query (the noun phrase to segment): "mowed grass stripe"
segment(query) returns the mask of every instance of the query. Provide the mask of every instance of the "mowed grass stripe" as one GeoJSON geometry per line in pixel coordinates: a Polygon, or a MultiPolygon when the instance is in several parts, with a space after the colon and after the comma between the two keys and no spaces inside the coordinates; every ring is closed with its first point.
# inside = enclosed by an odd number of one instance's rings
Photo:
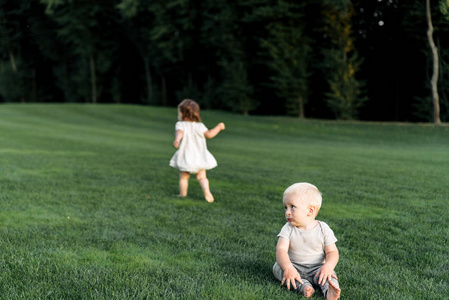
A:
{"type": "Polygon", "coordinates": [[[318,218],[328,222],[336,233],[341,256],[336,270],[343,288],[342,299],[443,299],[448,293],[448,243],[449,127],[414,124],[383,124],[308,120],[280,117],[241,116],[219,111],[202,111],[203,122],[210,127],[223,120],[227,129],[207,144],[220,165],[207,173],[216,201],[213,205],[204,202],[199,184],[192,178],[187,199],[178,199],[178,172],[167,164],[174,151],[172,144],[177,113],[175,108],[117,105],[42,104],[16,105],[0,105],[0,221],[0,290],[4,299],[293,299],[299,296],[280,287],[270,274],[275,258],[276,235],[285,222],[281,199],[283,190],[293,182],[306,181],[316,184],[323,193],[323,205],[318,218]]]}

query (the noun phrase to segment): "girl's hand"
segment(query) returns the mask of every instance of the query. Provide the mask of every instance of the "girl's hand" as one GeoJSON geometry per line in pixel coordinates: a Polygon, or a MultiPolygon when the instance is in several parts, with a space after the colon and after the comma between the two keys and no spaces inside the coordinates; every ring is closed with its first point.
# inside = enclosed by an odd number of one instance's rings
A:
{"type": "Polygon", "coordinates": [[[175,139],[173,143],[174,146],[177,150],[179,147],[181,139],[182,140],[184,133],[182,130],[177,130],[175,135],[175,139]]]}
{"type": "Polygon", "coordinates": [[[336,279],[338,279],[334,272],[334,270],[330,267],[326,266],[326,264],[324,264],[320,269],[315,276],[315,277],[319,277],[318,283],[323,286],[326,282],[327,281],[331,281],[331,279],[332,277],[336,279]]]}
{"type": "Polygon", "coordinates": [[[297,289],[296,285],[296,281],[299,281],[302,285],[303,283],[303,282],[298,272],[294,267],[295,266],[291,265],[285,269],[284,272],[283,278],[281,282],[281,285],[283,285],[285,281],[288,290],[290,290],[290,286],[291,284],[295,291],[297,289]]]}
{"type": "Polygon", "coordinates": [[[208,139],[214,138],[220,131],[225,129],[225,127],[224,123],[220,122],[222,123],[217,124],[214,128],[205,132],[204,131],[204,136],[208,139]]]}

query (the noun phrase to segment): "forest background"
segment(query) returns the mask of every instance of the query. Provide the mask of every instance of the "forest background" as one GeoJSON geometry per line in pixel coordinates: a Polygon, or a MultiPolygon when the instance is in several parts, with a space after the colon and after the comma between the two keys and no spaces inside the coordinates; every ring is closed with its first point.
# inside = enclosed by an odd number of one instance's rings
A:
{"type": "MultiPolygon", "coordinates": [[[[118,103],[174,106],[185,98],[195,99],[203,108],[229,110],[245,114],[284,115],[312,118],[422,122],[433,121],[432,95],[430,85],[432,73],[432,54],[427,37],[426,3],[421,0],[372,0],[360,1],[338,0],[305,0],[301,1],[248,0],[236,1],[214,0],[97,0],[0,0],[0,102],[22,102],[118,103]]],[[[440,59],[438,83],[441,121],[448,122],[449,116],[449,0],[432,0],[430,6],[434,30],[433,35],[440,59]]]]}

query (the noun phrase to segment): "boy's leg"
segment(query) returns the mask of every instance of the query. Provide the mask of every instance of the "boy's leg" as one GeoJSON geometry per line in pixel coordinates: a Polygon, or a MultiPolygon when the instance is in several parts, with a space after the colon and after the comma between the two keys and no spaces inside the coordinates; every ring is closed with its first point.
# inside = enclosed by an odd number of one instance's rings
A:
{"type": "Polygon", "coordinates": [[[188,182],[190,177],[190,173],[188,172],[180,171],[180,177],[179,186],[180,192],[179,196],[184,197],[187,195],[188,187],[188,182]]]}
{"type": "MultiPolygon", "coordinates": [[[[303,295],[307,298],[311,297],[314,293],[315,291],[312,285],[313,284],[306,279],[305,279],[301,271],[298,267],[294,265],[300,275],[303,282],[303,284],[297,281],[295,282],[296,286],[296,291],[303,294],[303,295]]],[[[281,267],[276,263],[273,267],[273,273],[276,279],[277,279],[282,282],[283,277],[283,273],[284,273],[281,267]]]]}
{"type": "Polygon", "coordinates": [[[207,202],[213,202],[214,200],[214,198],[210,191],[209,186],[209,182],[206,176],[206,170],[200,170],[196,175],[196,177],[198,181],[199,182],[204,194],[204,196],[207,202]]]}
{"type": "MultiPolygon", "coordinates": [[[[315,276],[318,271],[321,267],[320,265],[314,272],[313,281],[314,284],[319,286],[325,298],[329,300],[334,300],[338,299],[341,291],[340,287],[339,289],[339,284],[337,279],[332,277],[331,280],[331,284],[327,279],[324,285],[320,285],[318,282],[319,278],[315,276]]],[[[334,275],[336,276],[336,274],[334,271],[334,275]]]]}
{"type": "Polygon", "coordinates": [[[338,284],[338,281],[332,279],[329,283],[329,287],[326,294],[326,299],[329,300],[335,300],[339,298],[341,291],[341,290],[338,284]]]}

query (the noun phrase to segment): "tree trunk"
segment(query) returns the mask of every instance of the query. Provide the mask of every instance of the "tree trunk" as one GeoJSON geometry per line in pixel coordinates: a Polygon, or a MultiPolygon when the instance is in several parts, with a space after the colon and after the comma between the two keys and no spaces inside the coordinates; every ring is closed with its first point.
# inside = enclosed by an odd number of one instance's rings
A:
{"type": "Polygon", "coordinates": [[[167,96],[166,81],[165,76],[162,76],[161,80],[163,81],[161,82],[162,88],[162,101],[163,106],[167,106],[168,105],[167,96]]]}
{"type": "MultiPolygon", "coordinates": [[[[11,50],[10,49],[9,53],[11,65],[13,72],[16,73],[18,72],[17,65],[15,59],[15,57],[11,50]]],[[[20,96],[20,102],[22,103],[26,103],[25,98],[23,94],[20,96]]]]}
{"type": "Polygon", "coordinates": [[[150,104],[152,100],[153,95],[152,78],[150,69],[149,60],[147,56],[146,56],[143,58],[144,60],[145,75],[147,86],[147,98],[148,104],[150,104]]]}
{"type": "Polygon", "coordinates": [[[65,102],[70,102],[72,98],[70,96],[71,94],[68,89],[69,74],[68,73],[67,61],[65,60],[64,59],[63,66],[63,77],[64,75],[63,82],[63,90],[65,99],[65,102]]]}
{"type": "Polygon", "coordinates": [[[304,105],[304,100],[301,94],[299,97],[299,118],[303,119],[305,118],[304,105]]]}
{"type": "Polygon", "coordinates": [[[32,102],[36,102],[38,100],[37,97],[37,86],[36,73],[37,73],[35,68],[33,68],[32,73],[32,83],[31,100],[32,102]]]}
{"type": "Polygon", "coordinates": [[[14,73],[17,73],[17,68],[14,55],[12,52],[13,51],[9,51],[10,60],[12,69],[14,73]]]}
{"type": "Polygon", "coordinates": [[[96,71],[95,60],[93,56],[93,54],[91,54],[90,57],[90,63],[91,81],[91,85],[92,99],[92,103],[96,103],[97,101],[97,92],[96,75],[96,71]]]}
{"type": "Polygon", "coordinates": [[[430,0],[426,0],[427,12],[427,16],[428,26],[427,35],[430,47],[431,47],[433,58],[433,74],[431,80],[432,97],[433,101],[434,113],[434,124],[441,124],[440,115],[439,98],[437,85],[438,81],[439,66],[438,51],[433,39],[433,27],[431,17],[430,4],[430,0]]]}

